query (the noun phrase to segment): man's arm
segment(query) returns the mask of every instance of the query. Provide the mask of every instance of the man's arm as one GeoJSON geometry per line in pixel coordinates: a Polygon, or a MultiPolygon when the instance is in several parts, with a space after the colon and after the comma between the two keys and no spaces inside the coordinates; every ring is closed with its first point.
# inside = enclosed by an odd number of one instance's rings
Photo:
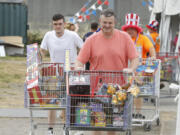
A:
{"type": "Polygon", "coordinates": [[[42,59],[45,58],[45,57],[48,52],[47,50],[40,48],[40,53],[42,57],[42,59]]]}
{"type": "Polygon", "coordinates": [[[131,68],[133,72],[134,71],[135,71],[139,64],[139,58],[138,57],[131,60],[130,61],[130,67],[128,68],[131,68]]]}
{"type": "Polygon", "coordinates": [[[156,52],[154,47],[151,47],[149,51],[150,55],[150,57],[155,59],[156,57],[156,52]]]}
{"type": "Polygon", "coordinates": [[[133,73],[136,69],[139,64],[139,58],[137,57],[135,58],[134,58],[130,60],[130,64],[129,68],[127,68],[123,69],[124,72],[129,73],[133,73]]]}

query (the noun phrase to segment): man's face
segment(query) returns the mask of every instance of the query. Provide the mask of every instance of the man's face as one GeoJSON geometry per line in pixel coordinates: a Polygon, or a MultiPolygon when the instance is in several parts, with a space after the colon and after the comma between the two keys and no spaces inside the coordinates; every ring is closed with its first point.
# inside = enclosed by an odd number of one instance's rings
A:
{"type": "Polygon", "coordinates": [[[132,38],[136,38],[138,33],[136,29],[134,28],[127,28],[126,31],[131,37],[132,38]]]}
{"type": "Polygon", "coordinates": [[[63,19],[59,19],[61,20],[53,21],[53,29],[57,32],[55,33],[60,33],[64,32],[64,27],[65,23],[63,19]]]}
{"type": "Polygon", "coordinates": [[[112,33],[115,26],[115,17],[114,16],[106,17],[103,15],[101,15],[100,20],[101,30],[106,34],[111,34],[112,33]]]}

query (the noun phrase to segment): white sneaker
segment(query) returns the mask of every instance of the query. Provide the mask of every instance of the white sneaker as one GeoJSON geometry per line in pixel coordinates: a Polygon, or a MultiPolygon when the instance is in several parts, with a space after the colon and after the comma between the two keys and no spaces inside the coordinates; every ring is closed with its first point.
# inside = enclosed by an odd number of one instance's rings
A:
{"type": "Polygon", "coordinates": [[[74,134],[75,135],[84,135],[83,131],[79,131],[74,134]]]}

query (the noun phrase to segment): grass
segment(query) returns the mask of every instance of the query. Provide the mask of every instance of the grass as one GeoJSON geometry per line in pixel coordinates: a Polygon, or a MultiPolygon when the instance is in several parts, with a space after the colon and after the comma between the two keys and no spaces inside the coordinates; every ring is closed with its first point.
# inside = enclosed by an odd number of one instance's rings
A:
{"type": "Polygon", "coordinates": [[[26,72],[26,57],[0,57],[0,108],[17,108],[21,107],[22,109],[24,102],[24,84],[26,72]]]}
{"type": "Polygon", "coordinates": [[[23,84],[25,79],[26,69],[26,58],[24,57],[7,57],[3,58],[0,58],[0,64],[1,62],[0,67],[0,88],[8,88],[10,83],[19,84],[23,84]]]}

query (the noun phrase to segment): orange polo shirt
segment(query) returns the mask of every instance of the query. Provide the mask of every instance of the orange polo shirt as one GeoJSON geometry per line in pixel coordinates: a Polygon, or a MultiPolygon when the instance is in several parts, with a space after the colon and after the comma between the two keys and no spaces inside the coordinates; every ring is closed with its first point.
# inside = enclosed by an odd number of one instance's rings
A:
{"type": "Polygon", "coordinates": [[[149,38],[141,34],[140,33],[137,39],[136,38],[132,38],[132,39],[136,45],[136,48],[140,56],[140,57],[145,58],[147,58],[147,54],[150,50],[151,47],[153,47],[153,45],[149,39],[147,39],[149,38]]]}
{"type": "Polygon", "coordinates": [[[156,32],[151,33],[150,35],[155,43],[155,48],[156,52],[159,52],[160,50],[160,45],[158,41],[159,34],[156,32]]]}

